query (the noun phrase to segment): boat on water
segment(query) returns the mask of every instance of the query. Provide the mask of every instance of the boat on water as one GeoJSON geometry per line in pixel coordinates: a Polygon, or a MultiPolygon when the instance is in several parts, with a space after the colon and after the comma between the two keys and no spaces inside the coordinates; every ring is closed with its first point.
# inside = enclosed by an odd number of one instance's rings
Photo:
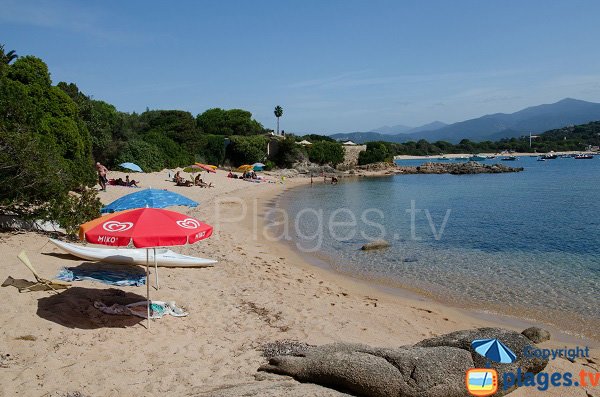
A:
{"type": "MultiPolygon", "coordinates": [[[[111,248],[96,248],[68,243],[59,240],[49,239],[50,242],[64,251],[79,258],[92,261],[100,261],[113,264],[134,265],[146,265],[147,253],[147,249],[137,249],[121,248],[117,249],[111,248]]],[[[212,266],[218,262],[214,260],[196,257],[179,254],[168,249],[156,249],[156,262],[158,267],[207,267],[212,266]]],[[[154,263],[154,249],[148,252],[150,262],[154,263]]]]}
{"type": "Polygon", "coordinates": [[[564,154],[559,157],[561,158],[572,158],[573,156],[568,154],[564,154]]]}
{"type": "Polygon", "coordinates": [[[450,159],[449,158],[445,156],[440,156],[442,157],[438,157],[437,160],[440,161],[450,161],[450,159]]]}
{"type": "Polygon", "coordinates": [[[516,161],[517,159],[517,157],[515,156],[506,156],[508,157],[504,157],[499,160],[503,161],[516,161]]]}
{"type": "Polygon", "coordinates": [[[549,153],[542,156],[540,157],[546,160],[558,159],[558,155],[553,153],[549,153]]]}
{"type": "Polygon", "coordinates": [[[474,155],[470,157],[469,156],[469,161],[482,161],[487,160],[487,157],[479,155],[474,155]]]}
{"type": "Polygon", "coordinates": [[[537,158],[537,161],[545,161],[547,160],[543,157],[541,156],[537,158]]]}
{"type": "Polygon", "coordinates": [[[579,154],[574,157],[576,159],[593,159],[594,156],[591,154],[579,154]]]}

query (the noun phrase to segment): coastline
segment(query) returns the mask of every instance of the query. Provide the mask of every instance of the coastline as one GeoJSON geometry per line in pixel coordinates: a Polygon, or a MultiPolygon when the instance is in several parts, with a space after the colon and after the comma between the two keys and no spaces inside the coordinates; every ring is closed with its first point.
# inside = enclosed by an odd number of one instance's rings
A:
{"type": "MultiPolygon", "coordinates": [[[[480,155],[485,156],[489,156],[504,157],[508,156],[523,157],[538,157],[547,153],[537,153],[517,152],[508,154],[492,153],[479,153],[480,155]]],[[[394,157],[394,160],[438,160],[442,155],[418,156],[406,155],[399,155],[394,157]]],[[[445,157],[449,159],[453,159],[462,158],[473,156],[473,154],[467,153],[455,153],[451,154],[447,154],[443,155],[445,157]]],[[[589,154],[597,154],[596,152],[578,151],[563,151],[559,152],[554,152],[554,154],[559,155],[570,155],[582,153],[589,154]]]]}
{"type": "MultiPolygon", "coordinates": [[[[11,381],[3,388],[7,396],[16,394],[60,396],[77,391],[90,396],[129,396],[133,390],[147,396],[182,395],[201,395],[237,385],[256,383],[256,369],[265,362],[259,349],[264,343],[287,339],[313,344],[345,342],[391,347],[415,343],[426,338],[461,329],[499,325],[521,331],[521,326],[469,316],[464,311],[415,296],[399,296],[371,285],[315,266],[284,243],[251,236],[259,229],[267,207],[290,189],[309,185],[309,178],[290,178],[284,183],[255,184],[226,178],[224,170],[205,178],[218,186],[214,189],[180,188],[165,180],[168,173],[136,174],[142,185],[177,191],[201,203],[196,209],[176,208],[216,227],[214,236],[197,244],[174,249],[184,254],[216,259],[220,262],[215,267],[200,269],[160,268],[161,288],[151,291],[151,299],[173,301],[187,309],[191,315],[184,318],[167,317],[152,322],[149,330],[127,317],[104,315],[92,306],[94,301],[129,293],[144,299],[145,287],[111,287],[84,280],[60,295],[45,292],[19,293],[12,287],[0,288],[0,296],[7,309],[0,313],[3,329],[0,339],[3,354],[10,354],[11,360],[0,371],[0,376],[11,381]],[[240,220],[241,204],[246,204],[247,214],[240,220]]],[[[52,278],[62,266],[78,266],[85,262],[66,255],[48,243],[46,236],[30,232],[0,234],[0,251],[6,259],[6,265],[0,269],[0,277],[32,279],[32,275],[15,257],[25,248],[32,262],[42,277],[52,278]]],[[[586,395],[583,389],[566,389],[557,394],[521,388],[510,396],[586,395]]],[[[556,359],[545,370],[579,372],[583,365],[556,359]]],[[[99,197],[106,203],[136,190],[120,187],[111,187],[99,197]]],[[[540,346],[565,347],[554,335],[540,346]]],[[[123,173],[111,172],[110,177],[125,177],[123,173]]],[[[600,357],[597,348],[591,356],[600,357]]]]}
{"type": "MultiPolygon", "coordinates": [[[[334,258],[322,251],[310,253],[301,253],[293,241],[278,241],[274,244],[279,244],[299,257],[305,263],[293,264],[302,267],[315,268],[323,272],[320,276],[329,278],[333,281],[341,280],[345,283],[349,282],[360,294],[366,286],[371,293],[380,293],[393,299],[404,300],[425,306],[425,310],[431,310],[430,305],[440,312],[449,311],[454,311],[453,315],[457,315],[460,323],[468,319],[474,322],[484,321],[486,326],[510,328],[517,331],[533,326],[538,326],[548,329],[553,335],[552,342],[571,345],[582,344],[600,348],[600,341],[585,335],[580,335],[550,323],[528,316],[525,312],[518,314],[503,313],[496,309],[491,308],[478,310],[475,304],[467,304],[459,305],[457,301],[449,302],[444,302],[441,297],[424,290],[400,284],[384,278],[369,278],[336,270],[333,264],[334,258]]],[[[266,222],[264,213],[274,206],[279,206],[287,199],[281,194],[276,197],[276,202],[272,201],[266,204],[263,210],[262,223],[266,222]]],[[[388,174],[373,173],[369,177],[392,176],[388,174]]],[[[346,178],[351,183],[359,182],[362,178],[346,178]]],[[[293,189],[308,188],[303,185],[296,185],[293,189]]]]}

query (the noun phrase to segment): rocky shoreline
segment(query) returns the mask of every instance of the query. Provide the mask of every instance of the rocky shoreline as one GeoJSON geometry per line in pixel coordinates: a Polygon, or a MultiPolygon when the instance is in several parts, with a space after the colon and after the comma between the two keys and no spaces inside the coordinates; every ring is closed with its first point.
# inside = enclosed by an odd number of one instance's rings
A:
{"type": "Polygon", "coordinates": [[[464,163],[426,163],[420,166],[399,166],[389,163],[377,163],[356,167],[356,174],[361,175],[361,170],[370,173],[374,172],[385,175],[394,174],[450,174],[457,175],[491,173],[505,173],[520,172],[525,169],[522,167],[508,167],[501,164],[483,164],[473,161],[464,163]]]}

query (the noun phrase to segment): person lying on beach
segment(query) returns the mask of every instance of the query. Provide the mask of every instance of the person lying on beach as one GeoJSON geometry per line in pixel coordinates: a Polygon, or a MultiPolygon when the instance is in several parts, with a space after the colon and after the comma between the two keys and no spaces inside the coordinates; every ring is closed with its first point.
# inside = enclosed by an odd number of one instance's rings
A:
{"type": "Polygon", "coordinates": [[[126,182],[121,178],[120,177],[115,180],[114,179],[112,184],[113,184],[117,186],[127,186],[126,182]]]}
{"type": "Polygon", "coordinates": [[[191,187],[195,184],[191,181],[186,181],[182,179],[184,178],[180,178],[180,180],[176,182],[176,186],[180,186],[191,187]]]}
{"type": "Polygon", "coordinates": [[[200,177],[200,175],[198,175],[195,180],[194,183],[194,185],[199,186],[203,188],[214,187],[212,183],[206,184],[200,177]]]}

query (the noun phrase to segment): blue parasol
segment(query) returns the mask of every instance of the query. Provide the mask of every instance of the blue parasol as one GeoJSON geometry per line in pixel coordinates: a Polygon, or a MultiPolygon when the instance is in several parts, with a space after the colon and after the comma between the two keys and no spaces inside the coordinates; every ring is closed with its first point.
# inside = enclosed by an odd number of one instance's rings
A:
{"type": "Polygon", "coordinates": [[[128,162],[124,162],[126,163],[122,163],[118,165],[123,168],[128,169],[135,172],[143,172],[141,168],[137,165],[133,163],[128,162]]]}
{"type": "Polygon", "coordinates": [[[516,355],[507,346],[497,339],[494,338],[490,339],[479,339],[471,342],[471,347],[480,355],[492,361],[506,364],[514,362],[516,359],[516,355]]]}
{"type": "Polygon", "coordinates": [[[195,207],[200,204],[180,194],[164,190],[154,189],[147,189],[126,195],[114,201],[102,209],[100,213],[110,213],[129,209],[150,207],[148,208],[163,208],[171,206],[182,206],[195,207]]]}

